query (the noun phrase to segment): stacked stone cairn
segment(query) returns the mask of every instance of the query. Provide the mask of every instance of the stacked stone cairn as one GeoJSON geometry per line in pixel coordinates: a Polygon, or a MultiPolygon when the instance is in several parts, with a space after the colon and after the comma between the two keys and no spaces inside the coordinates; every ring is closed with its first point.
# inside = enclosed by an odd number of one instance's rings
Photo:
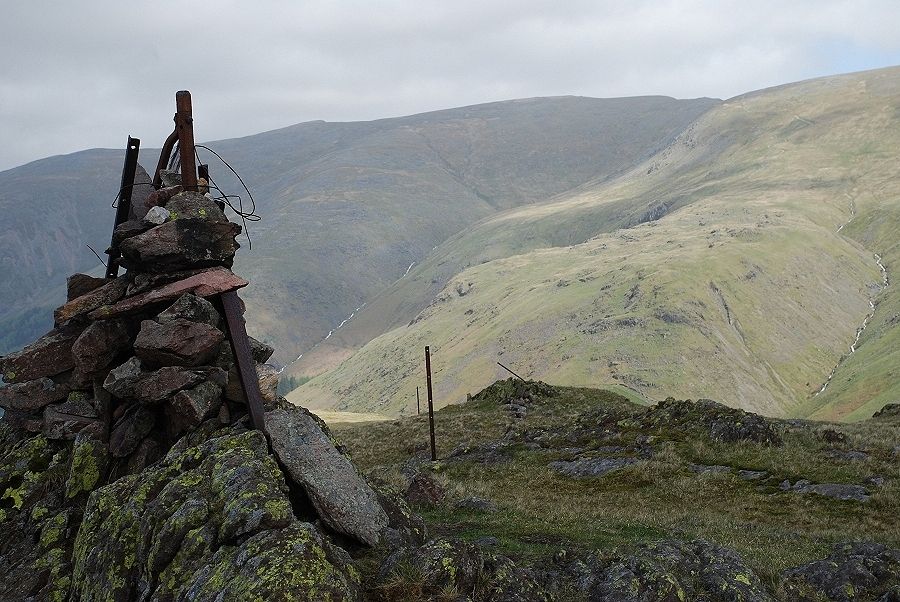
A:
{"type": "Polygon", "coordinates": [[[131,219],[115,228],[114,239],[127,272],[111,280],[76,274],[68,279],[68,301],[54,311],[55,328],[20,351],[1,357],[0,418],[0,573],[0,600],[267,599],[358,600],[362,585],[348,553],[381,544],[393,546],[423,542],[424,526],[401,500],[373,487],[356,469],[317,417],[277,396],[277,372],[266,364],[274,349],[250,338],[250,346],[264,403],[265,430],[253,428],[219,296],[249,284],[231,271],[240,230],[208,195],[183,190],[176,184],[134,200],[131,219]]]}
{"type": "MultiPolygon", "coordinates": [[[[231,223],[212,199],[197,192],[182,192],[169,188],[161,195],[151,195],[151,202],[163,198],[166,204],[144,208],[144,216],[118,225],[114,235],[123,255],[121,262],[128,272],[112,280],[76,274],[68,278],[68,301],[54,312],[55,328],[22,350],[0,358],[0,372],[7,386],[0,389],[0,404],[5,410],[5,420],[30,432],[40,432],[50,439],[73,439],[82,432],[107,442],[121,472],[135,472],[156,459],[183,434],[214,415],[226,425],[247,415],[246,401],[216,296],[245,286],[249,283],[231,272],[240,226],[231,223]]],[[[250,338],[264,399],[271,402],[276,398],[277,372],[266,364],[274,349],[250,338]]]]}

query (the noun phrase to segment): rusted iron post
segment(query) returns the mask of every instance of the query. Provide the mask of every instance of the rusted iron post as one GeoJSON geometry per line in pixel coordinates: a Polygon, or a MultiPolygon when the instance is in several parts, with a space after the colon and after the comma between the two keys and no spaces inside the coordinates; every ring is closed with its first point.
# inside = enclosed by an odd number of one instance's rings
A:
{"type": "Polygon", "coordinates": [[[170,156],[178,139],[178,132],[173,130],[164,143],[154,175],[152,184],[154,188],[158,190],[162,184],[162,178],[161,174],[162,170],[166,169],[167,163],[170,156]]]}
{"type": "Polygon", "coordinates": [[[140,144],[139,139],[128,136],[124,163],[117,200],[117,207],[112,237],[108,253],[109,257],[107,264],[106,278],[112,279],[117,277],[119,268],[118,261],[121,255],[115,240],[115,228],[128,220],[131,204],[132,191],[138,159],[140,144]]]}
{"type": "Polygon", "coordinates": [[[184,90],[176,92],[176,105],[177,111],[175,116],[176,130],[178,136],[181,165],[182,186],[189,191],[197,191],[197,174],[196,169],[191,96],[189,91],[184,90]]]}
{"type": "Polygon", "coordinates": [[[417,415],[420,415],[420,401],[419,386],[416,387],[417,408],[417,415]]]}
{"type": "Polygon", "coordinates": [[[434,420],[432,382],[430,354],[430,347],[425,345],[425,354],[427,385],[427,395],[429,420],[431,455],[432,462],[437,460],[436,452],[434,420]]]}
{"type": "Polygon", "coordinates": [[[517,378],[518,378],[523,381],[525,381],[525,379],[520,376],[504,365],[498,361],[497,364],[502,368],[517,378]]]}
{"type": "Polygon", "coordinates": [[[263,401],[259,386],[258,375],[251,351],[240,299],[234,290],[220,295],[226,320],[230,342],[242,385],[254,427],[265,434],[264,411],[263,401]]]}

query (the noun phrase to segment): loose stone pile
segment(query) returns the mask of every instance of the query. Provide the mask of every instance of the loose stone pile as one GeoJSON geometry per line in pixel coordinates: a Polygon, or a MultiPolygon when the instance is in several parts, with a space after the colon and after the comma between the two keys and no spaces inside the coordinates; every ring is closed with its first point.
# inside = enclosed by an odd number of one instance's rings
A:
{"type": "MultiPolygon", "coordinates": [[[[77,273],[68,279],[68,301],[54,312],[55,329],[20,351],[0,358],[0,373],[8,386],[0,388],[0,405],[5,411],[5,420],[28,431],[43,433],[48,439],[73,439],[82,432],[107,443],[120,473],[139,471],[166,451],[183,433],[215,415],[226,425],[247,414],[246,402],[222,316],[216,306],[217,295],[246,286],[247,282],[230,272],[241,227],[230,222],[213,200],[201,194],[170,189],[164,206],[143,207],[143,216],[121,224],[114,232],[129,273],[114,279],[99,279],[77,273]]],[[[275,401],[277,381],[274,370],[265,364],[274,349],[251,338],[251,347],[265,399],[275,401]]],[[[166,195],[157,195],[149,201],[157,202],[166,195]]]]}
{"type": "Polygon", "coordinates": [[[21,351],[0,358],[0,405],[5,411],[0,422],[0,575],[0,600],[243,600],[248,599],[359,600],[361,581],[348,554],[376,546],[420,545],[425,539],[424,525],[399,498],[372,486],[335,444],[326,426],[312,414],[277,397],[277,373],[265,363],[274,350],[260,341],[248,340],[263,399],[265,431],[253,430],[220,296],[249,284],[231,272],[240,227],[229,222],[212,198],[173,185],[134,202],[135,216],[115,229],[114,244],[118,244],[127,273],[111,280],[76,274],[68,279],[68,301],[54,312],[55,328],[21,351]]]}

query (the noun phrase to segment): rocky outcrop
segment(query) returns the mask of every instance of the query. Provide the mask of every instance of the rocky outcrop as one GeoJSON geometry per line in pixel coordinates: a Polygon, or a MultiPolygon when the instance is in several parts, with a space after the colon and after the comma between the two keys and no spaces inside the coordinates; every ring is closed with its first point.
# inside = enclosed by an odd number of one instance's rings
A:
{"type": "Polygon", "coordinates": [[[338,451],[322,423],[305,410],[288,411],[284,409],[278,409],[267,413],[265,419],[273,450],[293,481],[302,487],[324,521],[336,531],[369,545],[376,545],[379,541],[381,532],[388,526],[388,518],[370,485],[361,477],[347,457],[338,451]]]}
{"type": "Polygon", "coordinates": [[[567,569],[590,600],[617,602],[651,602],[667,600],[706,600],[712,602],[740,601],[745,602],[769,602],[773,600],[760,579],[741,559],[734,551],[712,543],[700,540],[688,542],[673,540],[667,540],[618,550],[608,555],[591,557],[586,560],[577,560],[569,563],[567,569]]]}
{"type": "Polygon", "coordinates": [[[900,599],[900,550],[875,543],[837,543],[828,557],[801,566],[786,570],[782,575],[781,589],[785,599],[810,602],[824,600],[839,602],[868,601],[889,602],[900,599]]]}
{"type": "Polygon", "coordinates": [[[748,441],[769,445],[781,445],[782,437],[772,421],[760,415],[729,407],[715,401],[704,399],[696,401],[668,398],[647,410],[640,420],[642,427],[648,430],[665,430],[700,431],[713,440],[728,443],[748,441]]]}
{"type": "Polygon", "coordinates": [[[293,514],[288,486],[261,433],[231,429],[193,446],[188,441],[173,448],[161,463],[136,475],[130,475],[96,491],[89,500],[74,548],[72,600],[191,599],[307,599],[350,600],[358,598],[359,581],[346,553],[331,544],[312,525],[299,521],[293,514]]]}

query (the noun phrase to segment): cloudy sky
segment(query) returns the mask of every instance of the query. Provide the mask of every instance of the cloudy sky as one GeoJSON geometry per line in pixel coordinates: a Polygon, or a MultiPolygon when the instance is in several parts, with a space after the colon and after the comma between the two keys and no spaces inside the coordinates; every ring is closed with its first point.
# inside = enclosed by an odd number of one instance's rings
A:
{"type": "Polygon", "coordinates": [[[566,94],[602,97],[660,94],[684,98],[706,96],[725,98],[752,90],[811,77],[900,64],[900,0],[546,0],[287,1],[85,0],[78,2],[31,0],[4,3],[0,38],[0,171],[45,156],[95,147],[123,148],[128,133],[141,138],[143,146],[159,146],[172,128],[175,90],[189,89],[193,94],[197,140],[210,140],[246,135],[309,120],[364,120],[511,98],[566,94]]]}

